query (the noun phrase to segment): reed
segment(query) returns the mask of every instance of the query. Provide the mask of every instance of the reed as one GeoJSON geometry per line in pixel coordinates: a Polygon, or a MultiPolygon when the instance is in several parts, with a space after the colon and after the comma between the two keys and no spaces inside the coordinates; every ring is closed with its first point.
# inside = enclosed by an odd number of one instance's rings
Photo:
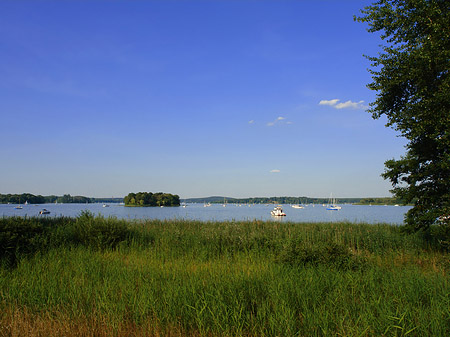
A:
{"type": "Polygon", "coordinates": [[[42,336],[53,330],[57,335],[80,336],[132,335],[137,336],[300,336],[322,335],[369,336],[377,335],[446,336],[450,334],[450,265],[448,253],[440,250],[438,245],[425,239],[420,235],[406,235],[399,227],[384,225],[350,224],[313,224],[248,221],[215,222],[154,220],[128,221],[83,214],[76,219],[58,218],[50,220],[7,218],[0,219],[0,242],[35,243],[27,249],[16,247],[13,264],[8,262],[12,253],[2,255],[3,266],[0,270],[0,336],[30,335],[42,336]],[[34,226],[33,235],[26,232],[27,225],[34,226]],[[21,238],[14,242],[8,235],[21,238]]]}

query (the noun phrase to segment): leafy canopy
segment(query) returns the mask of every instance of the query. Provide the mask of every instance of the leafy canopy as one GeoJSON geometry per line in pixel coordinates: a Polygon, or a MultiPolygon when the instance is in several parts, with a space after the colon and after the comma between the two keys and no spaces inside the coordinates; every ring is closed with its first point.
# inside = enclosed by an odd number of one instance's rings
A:
{"type": "Polygon", "coordinates": [[[450,214],[450,81],[449,77],[450,61],[450,0],[381,0],[361,10],[362,16],[354,18],[360,22],[367,23],[369,32],[380,32],[384,44],[380,53],[376,56],[366,56],[372,63],[371,75],[374,81],[367,86],[377,92],[376,100],[372,103],[369,111],[375,119],[386,116],[388,121],[386,126],[392,127],[408,140],[406,147],[406,154],[397,160],[393,159],[386,161],[383,177],[390,180],[394,187],[393,191],[396,196],[408,203],[414,203],[414,207],[406,214],[406,225],[413,230],[426,229],[439,218],[443,219],[450,214]]]}

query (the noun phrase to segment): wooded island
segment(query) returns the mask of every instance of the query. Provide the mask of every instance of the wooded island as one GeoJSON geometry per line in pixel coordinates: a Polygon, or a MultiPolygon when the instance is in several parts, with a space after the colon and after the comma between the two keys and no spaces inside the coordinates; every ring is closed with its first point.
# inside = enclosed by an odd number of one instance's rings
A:
{"type": "Polygon", "coordinates": [[[178,195],[174,195],[167,193],[157,192],[159,193],[145,192],[140,192],[138,193],[129,193],[124,199],[125,206],[135,206],[139,207],[140,206],[144,207],[167,206],[180,206],[180,199],[178,195]]]}

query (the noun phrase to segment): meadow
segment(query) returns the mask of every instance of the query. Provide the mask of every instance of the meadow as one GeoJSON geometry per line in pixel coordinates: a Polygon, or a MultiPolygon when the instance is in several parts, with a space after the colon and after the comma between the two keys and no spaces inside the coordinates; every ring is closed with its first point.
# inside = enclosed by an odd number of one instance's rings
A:
{"type": "Polygon", "coordinates": [[[253,221],[205,222],[181,220],[124,220],[99,216],[86,212],[75,218],[34,218],[4,217],[0,221],[0,336],[408,336],[450,336],[450,255],[435,241],[421,233],[406,235],[399,226],[340,223],[301,223],[253,221]]]}

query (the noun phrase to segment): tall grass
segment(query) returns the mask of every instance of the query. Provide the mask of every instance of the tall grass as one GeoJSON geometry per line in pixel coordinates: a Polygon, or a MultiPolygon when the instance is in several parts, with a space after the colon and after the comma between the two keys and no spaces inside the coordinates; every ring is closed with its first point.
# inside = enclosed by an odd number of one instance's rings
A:
{"type": "Polygon", "coordinates": [[[418,235],[406,235],[397,227],[386,225],[348,224],[308,224],[253,221],[247,222],[211,222],[155,220],[141,221],[126,221],[83,214],[75,219],[59,218],[51,220],[0,218],[1,242],[12,242],[7,233],[24,233],[18,243],[35,242],[30,249],[16,248],[14,264],[4,264],[0,271],[0,335],[10,336],[28,331],[28,335],[43,335],[52,328],[67,336],[135,335],[140,336],[302,336],[321,335],[368,336],[377,335],[446,336],[450,334],[450,270],[449,255],[418,235]],[[27,221],[35,229],[32,234],[26,232],[27,221]]]}

